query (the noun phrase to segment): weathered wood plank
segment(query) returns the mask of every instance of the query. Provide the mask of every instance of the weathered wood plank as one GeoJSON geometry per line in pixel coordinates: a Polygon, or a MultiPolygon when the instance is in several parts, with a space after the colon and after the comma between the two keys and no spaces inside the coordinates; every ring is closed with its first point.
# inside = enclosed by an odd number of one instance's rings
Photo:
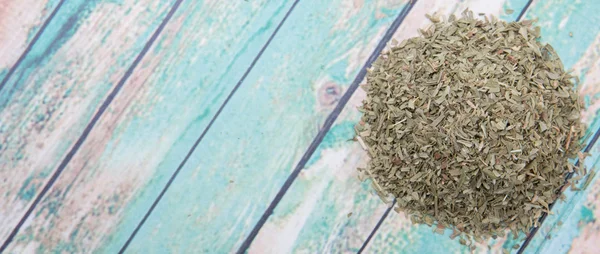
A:
{"type": "Polygon", "coordinates": [[[9,71],[17,62],[40,29],[45,21],[47,20],[53,11],[59,4],[60,0],[3,0],[0,4],[0,83],[5,78],[9,71]]]}
{"type": "MultiPolygon", "coordinates": [[[[583,23],[589,24],[585,17],[575,13],[580,12],[584,9],[590,13],[596,12],[600,9],[594,7],[597,3],[587,2],[574,5],[570,2],[558,1],[535,1],[527,13],[526,19],[537,18],[541,19],[538,24],[542,26],[542,40],[552,44],[561,57],[567,68],[574,68],[576,73],[579,73],[583,82],[579,87],[581,95],[586,98],[588,108],[582,112],[585,122],[588,126],[588,135],[594,134],[600,125],[600,119],[598,109],[598,98],[600,94],[597,82],[598,47],[594,41],[597,35],[597,28],[588,26],[584,29],[583,23]],[[573,37],[568,36],[572,31],[573,37]],[[577,33],[582,37],[577,37],[577,33]],[[592,30],[591,34],[587,31],[592,30]]],[[[585,192],[578,192],[574,195],[569,193],[567,204],[558,203],[553,210],[559,214],[568,214],[560,217],[555,215],[549,216],[544,223],[544,227],[538,233],[525,252],[545,253],[549,251],[561,253],[567,251],[573,238],[579,230],[576,226],[580,218],[588,215],[571,211],[582,211],[586,209],[579,200],[577,196],[585,196],[585,192]],[[546,238],[545,228],[557,228],[558,221],[562,218],[571,218],[574,222],[570,222],[571,230],[552,230],[552,232],[560,232],[561,237],[554,241],[554,237],[546,238]]],[[[378,252],[398,248],[412,248],[408,253],[423,251],[430,253],[447,253],[449,249],[440,249],[428,243],[434,241],[440,245],[450,247],[457,245],[456,241],[450,243],[447,236],[434,236],[430,228],[423,226],[407,228],[407,224],[398,223],[400,215],[395,215],[382,226],[369,251],[378,252]],[[418,246],[431,246],[428,250],[418,246]],[[411,230],[415,233],[404,233],[411,230]]],[[[493,252],[498,252],[502,249],[510,249],[512,245],[522,243],[523,235],[518,240],[502,238],[487,243],[493,252]]],[[[597,164],[598,148],[591,150],[595,155],[587,160],[587,166],[597,164]]],[[[484,251],[489,247],[478,244],[478,249],[484,251]]],[[[597,142],[596,147],[600,146],[597,142]]]]}
{"type": "MultiPolygon", "coordinates": [[[[313,155],[310,162],[302,172],[260,233],[251,247],[250,252],[257,253],[267,252],[272,253],[285,253],[291,250],[298,252],[356,252],[387,208],[376,195],[371,193],[371,188],[368,183],[359,183],[355,168],[365,164],[366,155],[357,143],[347,141],[354,136],[353,126],[361,116],[356,109],[364,97],[364,91],[359,88],[350,101],[323,142],[313,155]],[[278,239],[274,244],[273,238],[278,239]]],[[[429,23],[423,15],[437,11],[442,14],[459,13],[468,7],[476,11],[502,13],[503,8],[513,8],[517,10],[511,15],[517,15],[527,1],[497,2],[481,1],[452,2],[444,1],[422,1],[417,3],[410,15],[395,36],[398,41],[417,35],[417,29],[429,23]]],[[[392,223],[405,226],[398,228],[394,227],[396,235],[400,229],[409,229],[411,223],[405,219],[395,218],[392,223]]],[[[381,253],[391,253],[397,251],[399,246],[391,244],[389,249],[380,249],[381,253]]],[[[448,241],[450,248],[462,249],[459,244],[448,241]]],[[[411,232],[402,233],[407,237],[412,237],[411,232]]],[[[425,246],[416,246],[419,250],[425,246]]],[[[427,234],[432,234],[428,227],[427,234]]]]}
{"type": "Polygon", "coordinates": [[[185,1],[150,50],[97,125],[38,208],[33,212],[37,216],[27,221],[28,226],[17,237],[21,240],[14,244],[12,250],[17,251],[37,248],[46,251],[65,250],[81,252],[97,251],[115,253],[121,248],[169,178],[233,87],[265,43],[292,4],[290,1],[238,1],[234,3],[218,1],[185,1]]]}
{"type": "MultiPolygon", "coordinates": [[[[53,19],[0,92],[0,178],[2,182],[0,186],[0,238],[3,242],[19,221],[73,144],[114,84],[118,82],[165,15],[172,2],[167,0],[144,0],[104,1],[75,0],[64,3],[53,19]]],[[[62,203],[45,204],[48,209],[35,215],[42,216],[53,214],[62,203]]]]}
{"type": "MultiPolygon", "coordinates": [[[[174,252],[181,251],[198,252],[207,251],[219,253],[235,251],[248,234],[280,187],[303,152],[317,133],[322,122],[335,105],[341,93],[352,80],[385,31],[404,6],[405,1],[300,1],[268,48],[197,148],[152,214],[129,246],[128,251],[137,252],[174,252]]],[[[151,183],[146,189],[162,188],[164,181],[151,183]]],[[[200,130],[189,130],[186,137],[198,137],[200,130]]],[[[180,161],[173,159],[174,166],[180,161]]],[[[197,111],[202,107],[192,107],[197,111]]]]}

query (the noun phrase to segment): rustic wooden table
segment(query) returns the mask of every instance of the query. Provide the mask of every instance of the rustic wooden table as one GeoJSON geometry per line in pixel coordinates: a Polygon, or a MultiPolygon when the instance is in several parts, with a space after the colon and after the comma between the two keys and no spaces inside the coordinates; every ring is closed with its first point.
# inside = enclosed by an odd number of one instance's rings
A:
{"type": "MultiPolygon", "coordinates": [[[[467,8],[509,20],[538,18],[544,40],[554,46],[567,68],[573,68],[582,81],[579,87],[588,108],[581,114],[588,127],[590,157],[584,163],[591,169],[599,163],[600,143],[592,139],[600,126],[600,1],[594,0],[269,0],[1,0],[0,9],[0,253],[118,253],[225,253],[243,251],[253,253],[443,253],[470,252],[467,248],[425,226],[412,226],[404,216],[391,211],[371,190],[368,183],[358,182],[355,168],[365,163],[366,156],[357,143],[347,141],[353,137],[353,126],[360,116],[356,109],[365,94],[358,86],[364,81],[365,69],[393,37],[399,41],[417,35],[417,29],[427,25],[426,13],[458,14],[467,8]]],[[[583,192],[567,192],[568,201],[557,204],[536,233],[529,236],[525,253],[600,253],[600,182],[597,175],[583,192]]],[[[479,252],[498,252],[524,242],[524,235],[517,239],[502,238],[476,245],[479,252]]]]}

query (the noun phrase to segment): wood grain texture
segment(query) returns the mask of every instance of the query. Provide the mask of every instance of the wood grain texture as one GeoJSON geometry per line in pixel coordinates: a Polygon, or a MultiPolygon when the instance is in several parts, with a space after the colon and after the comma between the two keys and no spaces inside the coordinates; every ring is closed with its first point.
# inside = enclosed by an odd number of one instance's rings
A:
{"type": "MultiPolygon", "coordinates": [[[[259,61],[202,141],[127,250],[135,253],[184,251],[223,253],[235,251],[256,223],[320,128],[324,119],[331,111],[344,90],[354,77],[385,31],[403,8],[405,1],[300,1],[259,61]]],[[[163,187],[153,183],[148,188],[163,187]]]]}
{"type": "Polygon", "coordinates": [[[60,0],[4,0],[0,2],[0,81],[2,81],[26,49],[42,25],[52,12],[57,6],[60,0]]]}
{"type": "MultiPolygon", "coordinates": [[[[291,1],[260,1],[227,3],[222,1],[185,1],[175,14],[161,35],[100,120],[81,148],[34,213],[18,236],[20,240],[11,247],[14,252],[36,248],[45,251],[92,252],[116,253],[123,245],[169,178],[235,84],[245,71],[291,5],[291,1]]],[[[200,192],[204,188],[193,188],[200,192]]]]}
{"type": "MultiPolygon", "coordinates": [[[[574,68],[584,82],[578,87],[581,95],[585,97],[588,108],[582,112],[584,122],[588,125],[587,135],[593,134],[600,126],[598,107],[599,86],[596,82],[598,74],[597,69],[598,46],[594,41],[598,28],[582,25],[590,23],[583,13],[574,14],[584,9],[590,13],[596,12],[600,9],[593,6],[598,3],[586,2],[575,5],[569,1],[535,1],[527,13],[526,19],[539,18],[539,24],[542,28],[542,40],[551,44],[557,51],[567,68],[574,68]],[[572,31],[573,37],[568,36],[572,31]]],[[[590,221],[589,209],[585,207],[582,201],[587,194],[583,192],[569,193],[566,203],[558,203],[553,210],[558,214],[563,214],[549,216],[544,223],[544,227],[538,233],[525,251],[527,253],[562,253],[568,251],[574,236],[579,235],[578,221],[590,221]],[[555,236],[547,237],[547,232],[554,232],[555,236]],[[558,226],[560,219],[563,226],[558,226]]],[[[448,235],[442,236],[436,235],[431,232],[431,228],[424,226],[412,226],[400,215],[394,214],[382,227],[368,250],[375,253],[383,253],[387,250],[402,248],[409,253],[425,251],[429,253],[446,253],[459,243],[449,243],[448,235]],[[440,246],[427,243],[436,242],[440,246]]],[[[501,252],[501,248],[511,250],[511,246],[522,243],[522,234],[517,240],[510,238],[500,238],[484,245],[480,244],[476,246],[479,251],[501,252]]],[[[596,165],[598,161],[598,142],[592,150],[593,156],[585,161],[587,166],[596,165]]],[[[575,252],[582,252],[583,248],[574,247],[575,252]]],[[[457,252],[468,252],[467,248],[457,252]]]]}
{"type": "MultiPolygon", "coordinates": [[[[4,241],[23,215],[83,130],[98,107],[113,85],[120,79],[164,16],[172,1],[164,0],[141,0],[105,1],[73,0],[64,4],[31,50],[0,92],[0,178],[3,183],[0,187],[0,238],[4,241]]],[[[43,203],[43,209],[34,215],[41,217],[53,215],[61,206],[62,202],[43,203]]],[[[55,197],[62,197],[67,191],[51,193],[55,197]]],[[[35,250],[38,246],[31,245],[27,251],[35,250]]],[[[19,238],[23,241],[28,238],[19,238]]]]}

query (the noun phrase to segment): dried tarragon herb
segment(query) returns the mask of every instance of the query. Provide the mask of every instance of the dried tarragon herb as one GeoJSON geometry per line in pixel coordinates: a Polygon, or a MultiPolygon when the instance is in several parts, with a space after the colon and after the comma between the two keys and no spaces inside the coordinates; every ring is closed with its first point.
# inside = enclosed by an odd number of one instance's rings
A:
{"type": "Polygon", "coordinates": [[[396,210],[406,212],[416,222],[454,230],[453,238],[461,234],[460,242],[466,244],[465,235],[475,240],[503,235],[506,230],[526,232],[535,225],[543,212],[549,212],[549,205],[557,199],[568,172],[582,174],[584,170],[571,164],[568,159],[577,157],[581,148],[580,141],[585,128],[580,124],[581,101],[574,89],[575,77],[566,72],[557,54],[551,46],[540,43],[540,28],[533,26],[534,21],[527,21],[506,23],[493,18],[476,19],[471,12],[465,12],[460,20],[452,16],[444,23],[440,17],[428,16],[434,24],[421,31],[421,36],[405,40],[382,54],[369,70],[365,87],[367,96],[360,110],[364,115],[356,127],[357,139],[368,152],[370,160],[366,168],[358,170],[372,180],[375,189],[385,202],[391,201],[388,195],[395,197],[397,204],[396,210]]]}

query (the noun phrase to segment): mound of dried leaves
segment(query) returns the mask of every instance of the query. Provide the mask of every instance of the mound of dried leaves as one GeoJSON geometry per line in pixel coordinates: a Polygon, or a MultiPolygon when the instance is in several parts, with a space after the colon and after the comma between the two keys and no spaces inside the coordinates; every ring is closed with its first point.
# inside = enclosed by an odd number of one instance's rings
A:
{"type": "Polygon", "coordinates": [[[453,228],[456,235],[463,234],[479,239],[503,234],[506,229],[528,231],[556,199],[568,173],[584,171],[570,164],[569,159],[577,157],[583,128],[580,122],[580,100],[574,89],[573,77],[567,73],[553,48],[540,43],[540,29],[528,21],[508,23],[494,19],[476,20],[471,13],[466,13],[461,19],[449,18],[448,22],[440,22],[438,18],[430,18],[434,23],[417,37],[406,40],[381,55],[369,70],[366,87],[367,97],[360,109],[364,114],[356,128],[358,140],[370,155],[370,163],[360,172],[371,178],[375,189],[384,197],[391,194],[396,198],[397,210],[406,212],[417,223],[437,224],[440,229],[453,228]]]}

